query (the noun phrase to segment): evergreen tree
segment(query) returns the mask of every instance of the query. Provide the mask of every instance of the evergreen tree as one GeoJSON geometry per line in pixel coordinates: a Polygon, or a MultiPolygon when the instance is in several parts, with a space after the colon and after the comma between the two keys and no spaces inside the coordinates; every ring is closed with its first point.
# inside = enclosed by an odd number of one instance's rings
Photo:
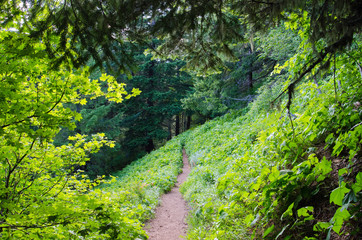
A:
{"type": "MultiPolygon", "coordinates": [[[[261,1],[239,0],[228,1],[222,0],[176,1],[166,0],[127,0],[123,1],[115,0],[104,1],[92,0],[75,0],[62,2],[43,0],[23,0],[24,4],[10,4],[17,1],[1,1],[1,9],[9,13],[9,18],[16,18],[20,12],[26,11],[22,21],[34,23],[30,29],[34,37],[42,37],[46,41],[54,35],[61,35],[61,41],[59,45],[47,45],[48,54],[56,58],[56,62],[68,60],[80,65],[92,56],[100,67],[103,60],[116,61],[113,43],[116,39],[122,46],[124,41],[130,39],[145,43],[149,36],[167,38],[167,40],[159,50],[165,50],[168,54],[172,48],[176,53],[182,50],[186,50],[194,55],[197,54],[205,58],[191,56],[194,63],[210,66],[217,64],[220,53],[229,54],[230,44],[243,39],[240,23],[250,25],[253,32],[270,27],[282,19],[303,15],[303,8],[310,17],[310,34],[308,38],[316,50],[315,60],[324,56],[324,53],[331,53],[344,48],[352,42],[354,34],[360,30],[362,26],[361,14],[362,10],[362,1],[353,1],[337,0],[325,1],[311,0],[281,1],[277,0],[261,1]],[[317,49],[321,39],[326,43],[323,49],[317,49]],[[96,50],[103,49],[101,54],[96,50]]],[[[126,70],[129,63],[128,58],[122,58],[120,64],[121,70],[126,70]]],[[[24,29],[29,25],[23,24],[24,29]]]]}
{"type": "MultiPolygon", "coordinates": [[[[132,78],[128,79],[123,78],[129,87],[137,87],[143,92],[138,98],[126,100],[124,104],[124,113],[125,117],[123,123],[127,129],[126,133],[126,140],[124,146],[128,149],[132,149],[132,152],[150,152],[166,140],[171,138],[172,132],[169,125],[172,124],[173,118],[178,115],[183,111],[180,99],[184,97],[190,86],[190,76],[184,72],[179,71],[185,63],[179,60],[153,60],[151,55],[143,55],[144,47],[137,55],[137,62],[139,66],[139,70],[132,78]]],[[[175,131],[178,131],[177,126],[175,131]]]]}
{"type": "MultiPolygon", "coordinates": [[[[126,84],[126,89],[138,88],[142,93],[136,98],[125,99],[124,103],[114,103],[110,102],[104,98],[89,100],[87,104],[83,106],[79,105],[72,107],[82,114],[83,119],[77,124],[77,128],[73,131],[65,129],[58,135],[55,141],[58,146],[67,143],[68,136],[77,133],[85,134],[89,135],[101,132],[105,134],[108,139],[115,141],[115,145],[113,149],[105,148],[101,148],[99,152],[92,155],[90,160],[83,169],[91,176],[94,177],[98,175],[108,174],[127,165],[132,161],[140,157],[158,147],[164,144],[166,140],[171,139],[181,127],[175,127],[177,116],[183,112],[180,99],[185,96],[190,87],[191,79],[189,75],[179,70],[184,66],[184,62],[179,60],[153,60],[151,54],[145,55],[144,52],[147,47],[128,44],[128,51],[132,51],[134,58],[137,62],[138,68],[132,68],[132,76],[128,76],[124,74],[118,75],[118,81],[126,84]]],[[[98,70],[92,73],[92,78],[97,79],[101,74],[98,70]]],[[[105,70],[111,71],[106,65],[105,70]]],[[[118,58],[124,57],[121,53],[118,58]]],[[[112,61],[111,65],[118,63],[112,61]]]]}

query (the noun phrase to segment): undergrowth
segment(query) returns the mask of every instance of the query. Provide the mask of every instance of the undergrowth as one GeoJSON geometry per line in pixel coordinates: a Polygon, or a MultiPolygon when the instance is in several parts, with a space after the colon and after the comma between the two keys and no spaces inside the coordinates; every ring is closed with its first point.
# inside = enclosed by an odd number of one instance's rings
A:
{"type": "Polygon", "coordinates": [[[155,209],[159,202],[160,195],[171,190],[177,181],[177,177],[181,170],[182,164],[182,138],[178,137],[171,140],[167,144],[159,149],[133,162],[121,171],[114,173],[110,184],[103,184],[98,188],[110,197],[108,202],[112,203],[114,208],[118,208],[125,216],[123,219],[124,230],[123,234],[119,234],[117,239],[146,239],[148,238],[145,232],[142,228],[145,221],[153,216],[155,209]]]}
{"type": "MultiPolygon", "coordinates": [[[[283,85],[266,86],[257,100],[250,105],[247,113],[234,112],[209,122],[186,133],[185,148],[189,156],[193,169],[187,181],[182,185],[181,190],[192,209],[189,219],[188,239],[358,239],[361,235],[361,197],[362,181],[361,164],[362,109],[360,101],[362,96],[361,76],[355,64],[350,63],[347,54],[336,57],[336,69],[334,74],[325,73],[318,86],[311,82],[300,85],[296,90],[290,114],[284,109],[271,108],[261,103],[270,102],[275,98],[272,91],[283,89],[283,85]]],[[[280,106],[285,106],[286,98],[280,102],[280,106]]]]}

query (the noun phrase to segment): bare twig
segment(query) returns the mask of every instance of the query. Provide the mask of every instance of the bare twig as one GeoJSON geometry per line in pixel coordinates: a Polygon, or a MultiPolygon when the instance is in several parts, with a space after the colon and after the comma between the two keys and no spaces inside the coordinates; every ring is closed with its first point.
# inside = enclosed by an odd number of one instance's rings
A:
{"type": "Polygon", "coordinates": [[[361,122],[357,124],[350,129],[351,130],[352,130],[362,124],[362,122],[361,122]]]}

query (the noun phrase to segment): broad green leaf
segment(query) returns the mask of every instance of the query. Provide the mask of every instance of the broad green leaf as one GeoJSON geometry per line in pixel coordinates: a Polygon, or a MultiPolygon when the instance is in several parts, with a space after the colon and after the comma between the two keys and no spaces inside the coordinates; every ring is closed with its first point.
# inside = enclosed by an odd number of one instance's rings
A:
{"type": "Polygon", "coordinates": [[[334,202],[336,205],[341,206],[342,206],[342,202],[346,193],[348,193],[350,190],[347,188],[343,186],[342,188],[342,186],[333,190],[330,195],[330,203],[334,202]]]}
{"type": "Polygon", "coordinates": [[[339,208],[338,208],[333,218],[332,219],[333,223],[333,227],[332,229],[338,234],[340,234],[340,231],[342,227],[344,222],[349,219],[351,215],[350,214],[347,210],[346,208],[341,207],[339,208]]]}
{"type": "Polygon", "coordinates": [[[272,169],[270,174],[268,178],[269,181],[272,182],[274,181],[279,177],[280,173],[276,166],[275,165],[272,169]]]}
{"type": "Polygon", "coordinates": [[[325,142],[328,144],[332,144],[334,139],[334,135],[335,134],[331,133],[326,137],[325,142]]]}
{"type": "Polygon", "coordinates": [[[346,168],[343,168],[338,170],[338,175],[341,176],[349,172],[348,171],[346,168]]]}
{"type": "Polygon", "coordinates": [[[292,216],[293,215],[293,211],[294,203],[290,204],[286,211],[282,214],[281,219],[282,221],[283,219],[284,218],[288,216],[292,216]]]}
{"type": "Polygon", "coordinates": [[[356,181],[353,185],[352,183],[352,188],[355,194],[356,194],[362,190],[362,172],[359,172],[356,177],[356,181]]]}
{"type": "Polygon", "coordinates": [[[318,222],[313,226],[313,230],[316,231],[323,231],[329,228],[332,224],[328,222],[318,222]]]}
{"type": "Polygon", "coordinates": [[[304,207],[297,210],[297,213],[298,217],[306,217],[310,216],[310,213],[309,212],[313,213],[314,209],[313,206],[306,206],[308,207],[304,207]]]}

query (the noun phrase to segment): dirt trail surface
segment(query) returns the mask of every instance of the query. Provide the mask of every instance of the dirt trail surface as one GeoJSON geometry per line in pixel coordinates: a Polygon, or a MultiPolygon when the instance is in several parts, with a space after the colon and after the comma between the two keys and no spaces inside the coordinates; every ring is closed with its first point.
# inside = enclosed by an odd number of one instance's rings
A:
{"type": "Polygon", "coordinates": [[[149,236],[149,240],[172,240],[185,239],[180,236],[185,236],[187,227],[186,221],[186,217],[188,212],[188,207],[179,190],[179,186],[185,181],[190,171],[190,168],[185,150],[183,150],[183,165],[182,173],[178,176],[176,185],[170,192],[166,194],[161,197],[161,205],[156,209],[155,218],[149,221],[145,229],[149,236]]]}

